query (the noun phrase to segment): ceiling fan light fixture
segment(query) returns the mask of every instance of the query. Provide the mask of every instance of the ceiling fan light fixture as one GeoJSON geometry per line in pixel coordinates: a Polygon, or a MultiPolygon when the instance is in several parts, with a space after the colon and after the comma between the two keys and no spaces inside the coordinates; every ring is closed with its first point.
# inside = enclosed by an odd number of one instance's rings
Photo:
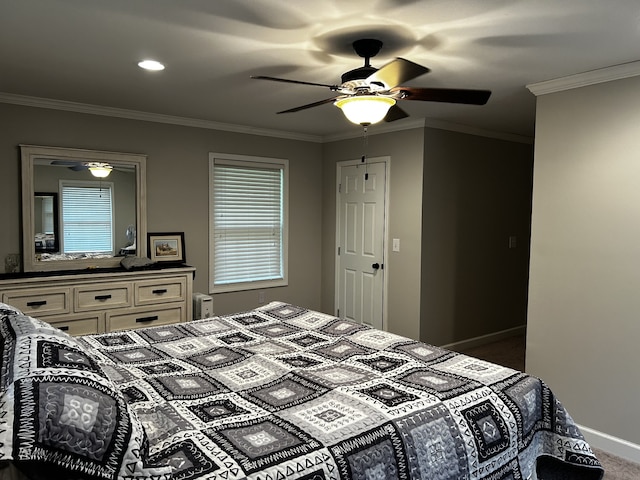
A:
{"type": "Polygon", "coordinates": [[[104,178],[108,177],[111,172],[113,167],[107,163],[97,162],[91,162],[86,164],[89,170],[94,177],[100,178],[104,178]]]}
{"type": "Polygon", "coordinates": [[[390,108],[397,103],[395,99],[388,97],[373,95],[358,95],[341,99],[335,101],[334,105],[341,109],[347,119],[353,123],[360,125],[368,125],[377,123],[384,119],[390,108]]]}

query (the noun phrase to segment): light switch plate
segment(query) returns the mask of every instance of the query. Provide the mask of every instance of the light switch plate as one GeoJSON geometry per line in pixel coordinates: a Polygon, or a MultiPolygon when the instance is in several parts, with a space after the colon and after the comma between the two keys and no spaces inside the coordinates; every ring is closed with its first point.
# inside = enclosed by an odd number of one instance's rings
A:
{"type": "Polygon", "coordinates": [[[400,239],[398,238],[394,238],[392,244],[392,248],[394,252],[399,252],[400,250],[400,239]]]}

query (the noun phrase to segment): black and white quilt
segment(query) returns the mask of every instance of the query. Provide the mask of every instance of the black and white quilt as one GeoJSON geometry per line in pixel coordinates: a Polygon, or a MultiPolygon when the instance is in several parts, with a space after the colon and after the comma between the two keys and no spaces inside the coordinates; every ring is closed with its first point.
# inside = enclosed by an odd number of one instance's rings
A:
{"type": "MultiPolygon", "coordinates": [[[[13,396],[1,405],[13,418],[13,448],[0,447],[1,458],[20,462],[24,424],[37,428],[39,422],[90,424],[105,402],[116,412],[130,415],[125,427],[112,426],[113,434],[95,438],[103,448],[92,447],[93,459],[72,452],[95,478],[254,479],[266,480],[413,479],[440,480],[601,479],[603,470],[570,416],[544,383],[524,373],[292,305],[275,302],[255,310],[193,322],[71,339],[43,334],[29,344],[39,369],[61,364],[73,384],[47,396],[40,385],[54,378],[30,379],[40,392],[38,397],[15,386],[13,396]],[[91,406],[89,415],[79,407],[79,420],[63,414],[68,399],[91,406]],[[129,465],[131,476],[126,478],[126,468],[112,464],[118,460],[129,465]],[[112,437],[120,439],[116,449],[112,437]],[[28,414],[11,408],[28,409],[28,414]]],[[[65,440],[75,438],[74,447],[55,445],[53,440],[32,435],[25,444],[44,458],[52,451],[69,460],[72,450],[79,447],[77,428],[70,435],[67,427],[65,440]]],[[[10,352],[3,348],[2,387],[5,392],[13,376],[8,371],[10,352]]],[[[6,315],[12,319],[1,333],[15,343],[16,315],[6,315]]],[[[6,433],[0,433],[0,442],[12,444],[6,433]]],[[[14,354],[27,352],[18,346],[14,354]]]]}

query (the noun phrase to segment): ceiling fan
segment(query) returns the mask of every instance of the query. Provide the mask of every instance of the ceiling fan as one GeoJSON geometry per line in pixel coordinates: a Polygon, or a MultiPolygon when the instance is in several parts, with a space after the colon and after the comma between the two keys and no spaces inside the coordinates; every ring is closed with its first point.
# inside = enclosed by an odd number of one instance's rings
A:
{"type": "Polygon", "coordinates": [[[100,178],[105,178],[110,174],[113,169],[113,166],[104,162],[87,162],[77,161],[57,160],[53,160],[50,165],[65,166],[73,171],[80,171],[89,170],[93,176],[100,178]]]}
{"type": "Polygon", "coordinates": [[[295,112],[329,103],[333,103],[342,110],[346,117],[354,123],[366,126],[383,120],[390,122],[409,116],[395,103],[399,100],[413,100],[478,105],[485,105],[491,95],[491,91],[483,90],[436,88],[421,88],[401,86],[399,85],[431,71],[428,68],[402,58],[397,58],[378,69],[371,66],[370,59],[379,53],[384,42],[376,39],[360,39],[352,43],[356,53],[366,61],[363,66],[342,74],[340,85],[335,85],[286,79],[268,76],[252,76],[253,79],[266,80],[289,83],[325,87],[336,93],[333,97],[278,112],[278,114],[295,112]]]}

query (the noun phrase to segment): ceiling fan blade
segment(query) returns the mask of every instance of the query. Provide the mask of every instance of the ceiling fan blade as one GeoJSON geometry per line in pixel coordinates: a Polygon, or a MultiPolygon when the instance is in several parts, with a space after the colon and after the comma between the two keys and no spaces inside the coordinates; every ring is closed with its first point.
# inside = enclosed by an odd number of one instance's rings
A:
{"type": "Polygon", "coordinates": [[[391,107],[384,118],[384,122],[390,122],[404,118],[410,116],[404,110],[397,106],[397,104],[391,107]]]}
{"type": "Polygon", "coordinates": [[[396,59],[384,65],[374,73],[367,77],[368,83],[382,83],[386,88],[390,89],[419,76],[429,72],[429,68],[420,65],[402,58],[396,58],[396,59]]]}
{"type": "Polygon", "coordinates": [[[333,85],[325,84],[310,82],[294,80],[280,78],[267,76],[251,76],[252,79],[267,80],[287,83],[298,84],[315,86],[319,86],[328,88],[333,91],[337,91],[340,87],[337,85],[333,85]]]}
{"type": "Polygon", "coordinates": [[[75,171],[79,171],[86,170],[88,167],[83,162],[77,161],[55,160],[51,162],[51,165],[60,166],[65,166],[69,168],[70,170],[75,171]]]}
{"type": "Polygon", "coordinates": [[[82,164],[82,162],[76,161],[58,160],[54,160],[50,162],[50,165],[73,166],[82,164]]]}
{"type": "Polygon", "coordinates": [[[398,98],[406,100],[414,100],[453,103],[465,104],[482,105],[486,104],[491,94],[491,91],[485,90],[456,89],[438,88],[424,88],[402,87],[395,87],[390,90],[394,93],[401,93],[398,98]]]}
{"type": "Polygon", "coordinates": [[[339,96],[335,97],[333,97],[312,103],[308,104],[282,111],[276,113],[278,114],[295,112],[314,107],[322,105],[328,103],[334,102],[339,96]]]}

